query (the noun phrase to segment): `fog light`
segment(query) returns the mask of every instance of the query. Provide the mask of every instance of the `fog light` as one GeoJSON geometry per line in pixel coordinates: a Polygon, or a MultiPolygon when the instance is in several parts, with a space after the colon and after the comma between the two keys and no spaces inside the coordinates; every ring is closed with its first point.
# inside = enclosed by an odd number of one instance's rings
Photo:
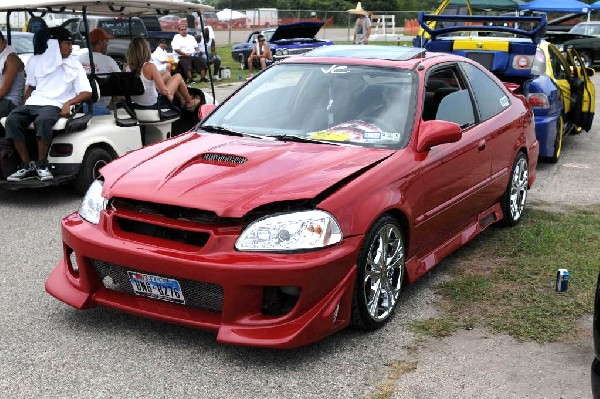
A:
{"type": "Polygon", "coordinates": [[[277,316],[283,315],[291,311],[297,304],[301,292],[301,288],[297,286],[266,286],[263,291],[263,299],[261,307],[261,311],[264,315],[277,316]]]}
{"type": "Polygon", "coordinates": [[[70,248],[67,249],[68,253],[68,265],[70,269],[73,274],[77,275],[79,271],[79,267],[78,266],[75,252],[70,248]]]}

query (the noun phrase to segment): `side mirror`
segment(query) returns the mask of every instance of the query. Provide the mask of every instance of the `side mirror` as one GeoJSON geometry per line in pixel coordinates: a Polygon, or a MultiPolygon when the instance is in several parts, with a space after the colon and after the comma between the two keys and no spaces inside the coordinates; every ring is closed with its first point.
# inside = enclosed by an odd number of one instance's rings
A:
{"type": "Polygon", "coordinates": [[[213,104],[203,104],[205,105],[201,105],[198,111],[198,117],[199,121],[203,121],[209,114],[213,112],[217,105],[213,104]]]}
{"type": "Polygon", "coordinates": [[[462,138],[462,129],[458,124],[451,122],[440,120],[428,120],[420,123],[417,141],[417,151],[420,152],[426,151],[433,147],[441,144],[457,142],[462,138]]]}

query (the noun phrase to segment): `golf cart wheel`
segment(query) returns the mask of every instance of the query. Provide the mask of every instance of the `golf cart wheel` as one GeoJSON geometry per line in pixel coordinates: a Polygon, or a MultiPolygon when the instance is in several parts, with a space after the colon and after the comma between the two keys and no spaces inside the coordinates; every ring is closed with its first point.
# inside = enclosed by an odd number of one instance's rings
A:
{"type": "Polygon", "coordinates": [[[100,176],[99,169],[109,163],[115,158],[109,152],[104,149],[96,147],[88,150],[85,155],[79,172],[74,183],[76,191],[81,194],[85,194],[92,182],[100,176]]]}

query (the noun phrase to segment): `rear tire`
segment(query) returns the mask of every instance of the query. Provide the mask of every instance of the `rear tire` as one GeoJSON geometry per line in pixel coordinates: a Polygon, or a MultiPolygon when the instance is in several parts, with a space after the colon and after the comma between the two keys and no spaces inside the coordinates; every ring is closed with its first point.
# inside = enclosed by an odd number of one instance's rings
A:
{"type": "Polygon", "coordinates": [[[357,262],[357,273],[352,307],[351,324],[354,328],[365,330],[374,330],[384,325],[392,316],[397,306],[405,274],[405,250],[403,232],[397,221],[390,216],[383,216],[370,228],[367,234],[357,262]]]}
{"type": "Polygon", "coordinates": [[[75,188],[77,192],[84,195],[93,181],[99,177],[99,169],[103,166],[111,162],[114,158],[109,152],[101,148],[96,147],[88,150],[85,155],[79,172],[74,183],[75,188]]]}
{"type": "Polygon", "coordinates": [[[557,132],[554,145],[554,149],[553,154],[548,160],[552,163],[557,163],[560,158],[561,153],[564,134],[564,123],[562,115],[557,119],[557,132]]]}
{"type": "Polygon", "coordinates": [[[499,222],[503,226],[510,227],[516,225],[521,219],[525,207],[528,189],[529,174],[527,158],[523,152],[519,152],[516,157],[513,164],[508,184],[506,190],[503,195],[501,201],[501,207],[503,214],[503,219],[499,222]]]}

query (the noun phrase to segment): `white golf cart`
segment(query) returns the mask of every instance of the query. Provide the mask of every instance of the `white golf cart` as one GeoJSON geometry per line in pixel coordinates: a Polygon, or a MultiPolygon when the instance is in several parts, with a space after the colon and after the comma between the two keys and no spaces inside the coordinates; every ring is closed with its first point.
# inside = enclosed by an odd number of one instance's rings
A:
{"type": "MultiPolygon", "coordinates": [[[[50,186],[72,181],[78,192],[83,193],[98,175],[98,168],[128,152],[184,132],[193,127],[198,121],[197,111],[192,112],[159,106],[156,110],[139,110],[134,108],[130,100],[131,95],[141,94],[143,90],[141,79],[132,73],[123,73],[95,74],[90,76],[95,100],[100,96],[117,96],[124,99],[117,103],[112,115],[92,116],[90,102],[87,113],[82,113],[81,106],[77,107],[70,117],[60,119],[54,126],[54,135],[48,156],[49,167],[55,179],[47,181],[32,179],[15,182],[0,180],[0,188],[12,190],[50,186]]],[[[200,16],[203,11],[212,10],[209,6],[181,1],[157,0],[150,2],[138,0],[112,0],[106,1],[72,0],[2,0],[0,4],[0,12],[6,12],[6,22],[10,23],[10,14],[14,12],[27,12],[31,18],[42,19],[46,13],[80,15],[84,21],[86,39],[89,33],[87,14],[120,17],[128,17],[152,14],[166,15],[174,13],[182,13],[200,16]]],[[[198,89],[188,88],[192,94],[201,98],[201,104],[214,103],[214,87],[210,96],[198,89]]],[[[35,133],[31,130],[30,152],[35,156],[35,133]]],[[[10,43],[10,24],[7,28],[6,40],[10,43]]],[[[93,65],[93,56],[88,52],[93,65]]]]}

